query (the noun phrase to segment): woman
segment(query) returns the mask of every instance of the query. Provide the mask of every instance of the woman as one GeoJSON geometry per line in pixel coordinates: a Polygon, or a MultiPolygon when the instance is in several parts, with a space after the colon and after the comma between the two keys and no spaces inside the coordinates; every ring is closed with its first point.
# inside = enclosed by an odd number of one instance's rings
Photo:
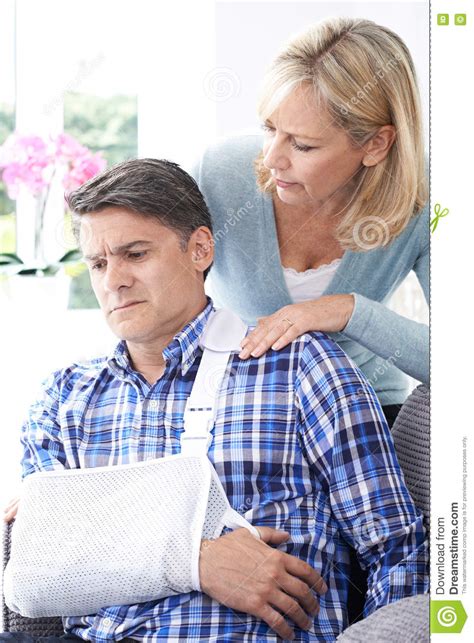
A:
{"type": "Polygon", "coordinates": [[[264,130],[263,147],[259,136],[236,136],[213,147],[204,154],[194,174],[214,218],[215,260],[207,286],[217,305],[231,308],[249,323],[259,322],[242,346],[241,357],[256,356],[271,348],[277,350],[307,331],[328,331],[363,371],[376,390],[390,425],[406,397],[406,380],[402,371],[421,381],[428,382],[428,328],[388,310],[386,302],[412,269],[416,272],[427,301],[429,296],[429,226],[425,172],[420,102],[412,59],[403,41],[390,30],[367,20],[333,17],[315,25],[288,43],[273,63],[266,76],[259,111],[264,130]]]}

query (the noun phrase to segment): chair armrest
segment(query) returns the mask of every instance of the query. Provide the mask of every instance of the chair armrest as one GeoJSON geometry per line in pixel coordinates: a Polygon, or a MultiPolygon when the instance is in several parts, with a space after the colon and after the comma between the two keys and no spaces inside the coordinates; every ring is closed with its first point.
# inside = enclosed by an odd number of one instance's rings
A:
{"type": "Polygon", "coordinates": [[[379,608],[368,617],[350,626],[337,639],[338,643],[378,643],[382,642],[399,643],[430,643],[430,621],[429,614],[430,606],[428,593],[404,598],[398,601],[379,608]]]}

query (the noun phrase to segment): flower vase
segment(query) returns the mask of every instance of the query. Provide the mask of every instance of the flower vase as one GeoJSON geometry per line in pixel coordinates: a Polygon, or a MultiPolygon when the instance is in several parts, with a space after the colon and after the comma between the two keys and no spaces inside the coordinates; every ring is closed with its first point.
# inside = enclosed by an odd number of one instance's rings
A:
{"type": "Polygon", "coordinates": [[[28,268],[41,268],[45,266],[44,248],[42,237],[42,229],[44,214],[44,209],[45,199],[44,195],[33,196],[25,188],[21,188],[17,198],[16,217],[16,253],[28,268]]]}
{"type": "Polygon", "coordinates": [[[1,280],[0,285],[0,298],[2,302],[1,306],[7,313],[47,317],[51,315],[55,315],[67,311],[71,278],[63,272],[55,275],[11,275],[1,280]]]}

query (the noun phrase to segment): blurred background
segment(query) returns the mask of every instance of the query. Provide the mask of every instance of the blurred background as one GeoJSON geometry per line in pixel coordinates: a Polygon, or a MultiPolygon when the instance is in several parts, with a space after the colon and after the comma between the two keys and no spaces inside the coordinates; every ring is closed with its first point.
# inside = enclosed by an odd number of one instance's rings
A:
{"type": "MultiPolygon", "coordinates": [[[[109,165],[140,155],[172,159],[187,168],[215,138],[239,132],[260,131],[255,106],[264,71],[284,41],[313,22],[333,14],[370,18],[393,29],[404,39],[412,53],[417,68],[425,118],[425,138],[428,142],[429,52],[429,2],[226,2],[182,0],[172,3],[83,0],[80,4],[48,0],[2,0],[0,7],[0,147],[14,132],[50,142],[63,132],[78,144],[79,155],[96,155],[109,165]]],[[[17,491],[19,479],[19,430],[29,405],[39,392],[41,382],[53,369],[110,351],[116,341],[100,316],[85,268],[78,260],[58,264],[58,259],[74,248],[63,200],[64,185],[55,178],[43,193],[42,227],[44,258],[54,275],[40,274],[30,252],[40,197],[20,191],[15,199],[9,198],[6,183],[0,180],[0,255],[18,255],[24,262],[24,275],[13,275],[12,265],[0,266],[0,427],[3,435],[0,453],[0,506],[17,491]]],[[[427,307],[415,276],[411,274],[389,304],[402,314],[424,323],[428,318],[427,307]]]]}

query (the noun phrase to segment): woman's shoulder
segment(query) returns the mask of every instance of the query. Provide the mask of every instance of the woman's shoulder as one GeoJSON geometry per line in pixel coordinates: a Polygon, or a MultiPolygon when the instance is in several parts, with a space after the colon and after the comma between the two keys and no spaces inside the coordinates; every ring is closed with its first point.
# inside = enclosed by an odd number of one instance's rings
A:
{"type": "Polygon", "coordinates": [[[430,205],[428,200],[425,205],[418,215],[416,215],[416,223],[419,237],[428,247],[430,242],[430,205]]]}
{"type": "Polygon", "coordinates": [[[420,248],[426,248],[429,246],[430,238],[430,215],[429,202],[427,202],[419,212],[413,216],[409,223],[396,240],[400,244],[405,244],[408,242],[415,244],[420,248]]]}
{"type": "MultiPolygon", "coordinates": [[[[429,206],[427,203],[419,212],[412,217],[403,231],[386,245],[377,247],[364,252],[358,252],[348,251],[346,260],[343,264],[343,270],[351,269],[351,281],[357,281],[361,288],[360,293],[370,298],[376,299],[376,292],[386,288],[391,274],[395,279],[405,274],[413,268],[422,257],[426,257],[429,253],[430,236],[429,223],[429,206]]],[[[332,287],[337,286],[337,281],[333,281],[332,287]]]]}
{"type": "Polygon", "coordinates": [[[226,185],[244,180],[251,180],[253,186],[255,182],[255,176],[253,162],[260,152],[262,145],[262,136],[258,134],[239,134],[219,139],[207,147],[193,167],[191,173],[200,187],[216,181],[226,181],[226,185]]]}
{"type": "Polygon", "coordinates": [[[230,213],[237,212],[243,207],[254,207],[255,203],[260,203],[262,196],[258,189],[257,184],[254,163],[261,149],[262,136],[249,134],[229,137],[220,140],[209,146],[195,165],[191,173],[197,183],[210,211],[214,225],[218,226],[224,225],[230,213]]]}

